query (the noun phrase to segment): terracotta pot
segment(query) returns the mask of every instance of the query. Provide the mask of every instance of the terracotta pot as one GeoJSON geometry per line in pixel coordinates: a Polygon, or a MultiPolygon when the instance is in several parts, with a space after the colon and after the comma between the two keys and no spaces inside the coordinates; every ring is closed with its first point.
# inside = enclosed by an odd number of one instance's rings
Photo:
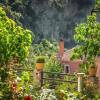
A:
{"type": "Polygon", "coordinates": [[[97,76],[96,75],[97,67],[89,67],[88,71],[88,75],[91,77],[97,76]]]}
{"type": "Polygon", "coordinates": [[[38,70],[42,70],[44,66],[44,63],[36,63],[36,69],[38,70]]]}
{"type": "Polygon", "coordinates": [[[24,100],[32,100],[32,96],[24,96],[24,100]]]}

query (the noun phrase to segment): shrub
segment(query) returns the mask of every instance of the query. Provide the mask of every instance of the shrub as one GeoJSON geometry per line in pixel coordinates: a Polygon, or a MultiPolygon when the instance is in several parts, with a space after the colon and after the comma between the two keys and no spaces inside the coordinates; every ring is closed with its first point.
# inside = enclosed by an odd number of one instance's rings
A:
{"type": "Polygon", "coordinates": [[[38,56],[36,59],[36,63],[45,63],[45,57],[43,56],[38,56]]]}

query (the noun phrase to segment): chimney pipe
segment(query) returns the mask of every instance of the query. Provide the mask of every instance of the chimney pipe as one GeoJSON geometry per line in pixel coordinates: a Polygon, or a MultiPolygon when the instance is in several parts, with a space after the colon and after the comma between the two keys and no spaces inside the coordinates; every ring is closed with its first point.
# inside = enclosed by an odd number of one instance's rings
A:
{"type": "Polygon", "coordinates": [[[64,53],[64,39],[60,39],[59,48],[60,52],[59,50],[61,57],[61,59],[64,53]]]}

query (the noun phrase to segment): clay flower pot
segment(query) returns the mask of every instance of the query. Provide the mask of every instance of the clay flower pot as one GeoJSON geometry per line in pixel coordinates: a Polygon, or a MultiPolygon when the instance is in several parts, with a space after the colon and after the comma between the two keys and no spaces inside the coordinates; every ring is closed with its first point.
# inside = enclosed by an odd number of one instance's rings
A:
{"type": "Polygon", "coordinates": [[[91,78],[92,77],[96,76],[97,67],[95,66],[90,66],[88,70],[88,74],[91,78]]]}
{"type": "Polygon", "coordinates": [[[36,69],[38,70],[42,70],[44,67],[44,63],[36,63],[36,69]]]}
{"type": "Polygon", "coordinates": [[[42,56],[38,56],[36,60],[36,69],[38,70],[42,70],[44,66],[45,60],[46,59],[42,56]]]}

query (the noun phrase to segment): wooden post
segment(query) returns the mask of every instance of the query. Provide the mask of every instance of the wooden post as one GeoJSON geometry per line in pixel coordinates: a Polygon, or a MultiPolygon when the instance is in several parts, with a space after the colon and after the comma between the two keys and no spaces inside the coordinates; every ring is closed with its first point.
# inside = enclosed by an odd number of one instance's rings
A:
{"type": "Polygon", "coordinates": [[[41,84],[41,79],[42,75],[41,77],[41,71],[36,69],[34,69],[33,74],[33,80],[37,86],[38,85],[40,88],[41,84]]]}
{"type": "Polygon", "coordinates": [[[78,79],[78,92],[81,92],[83,87],[83,81],[84,73],[77,73],[78,79]]]}
{"type": "Polygon", "coordinates": [[[40,74],[41,77],[40,80],[40,85],[42,88],[43,82],[43,71],[40,71],[41,76],[40,74]]]}

